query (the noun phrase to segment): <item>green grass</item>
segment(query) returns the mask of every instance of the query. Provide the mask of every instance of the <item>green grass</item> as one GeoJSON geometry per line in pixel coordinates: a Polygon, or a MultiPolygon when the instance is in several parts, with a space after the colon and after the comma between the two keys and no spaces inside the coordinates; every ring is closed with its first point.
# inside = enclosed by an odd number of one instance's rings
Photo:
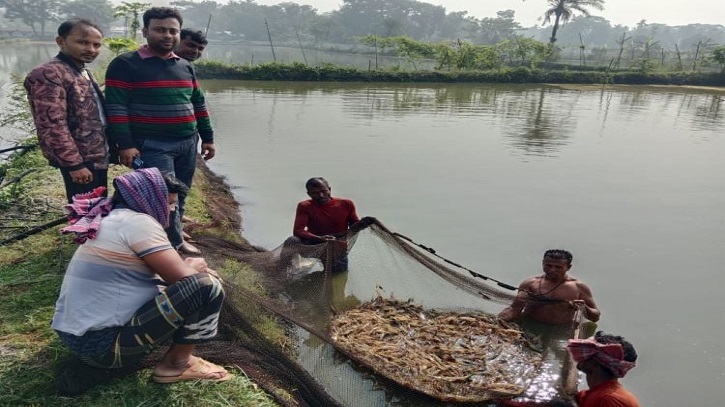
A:
{"type": "MultiPolygon", "coordinates": [[[[64,270],[75,249],[70,237],[61,237],[56,228],[2,249],[0,261],[0,326],[0,406],[28,405],[33,406],[107,406],[111,405],[130,406],[276,406],[274,402],[239,370],[231,367],[236,376],[229,382],[213,384],[199,382],[162,385],[151,382],[148,369],[122,378],[115,379],[110,383],[96,388],[80,397],[72,398],[56,396],[54,384],[54,368],[56,363],[68,353],[49,326],[64,270]]],[[[235,265],[224,265],[223,270],[228,270],[235,265]]]]}
{"type": "MultiPolygon", "coordinates": [[[[0,352],[0,406],[262,406],[277,406],[274,401],[235,366],[227,366],[234,374],[234,379],[223,383],[190,382],[162,385],[151,382],[149,369],[141,370],[96,387],[81,396],[71,398],[59,396],[55,389],[55,371],[57,364],[68,356],[69,352],[59,341],[50,327],[50,322],[66,266],[77,247],[69,236],[61,236],[57,227],[6,246],[0,247],[0,352]]],[[[54,198],[64,200],[63,183],[57,170],[50,168],[38,158],[38,152],[33,152],[20,159],[2,167],[9,174],[22,172],[22,169],[40,165],[37,171],[23,180],[18,189],[26,200],[54,198]]],[[[253,283],[255,277],[252,270],[237,262],[225,262],[217,267],[223,272],[253,283]]],[[[204,195],[194,191],[189,199],[192,216],[204,222],[210,219],[204,208],[204,195]]],[[[110,171],[109,178],[128,170],[115,165],[110,171]]],[[[237,231],[226,230],[213,233],[232,235],[237,231]]],[[[270,321],[262,321],[265,326],[274,324],[270,321]]],[[[5,208],[0,204],[0,218],[5,208]]],[[[278,330],[278,335],[283,336],[282,330],[278,330]]]]}

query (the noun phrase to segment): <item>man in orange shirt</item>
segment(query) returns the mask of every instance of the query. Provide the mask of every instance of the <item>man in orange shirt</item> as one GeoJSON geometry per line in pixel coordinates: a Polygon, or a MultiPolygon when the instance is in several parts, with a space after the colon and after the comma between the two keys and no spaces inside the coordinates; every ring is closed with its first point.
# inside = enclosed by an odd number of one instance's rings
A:
{"type": "Polygon", "coordinates": [[[577,363],[577,369],[585,373],[589,389],[578,393],[576,399],[579,407],[641,407],[636,397],[619,383],[618,378],[624,377],[629,370],[635,366],[637,354],[633,346],[622,337],[611,335],[598,331],[595,336],[584,340],[574,339],[569,340],[567,347],[573,358],[577,363]]]}

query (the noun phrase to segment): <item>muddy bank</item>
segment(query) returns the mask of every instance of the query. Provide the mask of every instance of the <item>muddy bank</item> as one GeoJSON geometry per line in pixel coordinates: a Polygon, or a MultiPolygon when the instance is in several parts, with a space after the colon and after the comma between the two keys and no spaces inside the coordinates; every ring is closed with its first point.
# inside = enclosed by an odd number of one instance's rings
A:
{"type": "MultiPolygon", "coordinates": [[[[224,178],[214,173],[200,160],[198,164],[193,188],[197,190],[209,216],[208,220],[186,223],[185,228],[211,267],[221,271],[223,276],[230,267],[230,259],[235,279],[230,274],[225,284],[227,302],[222,313],[217,340],[198,347],[199,355],[213,361],[237,367],[275,399],[282,406],[334,406],[339,404],[327,394],[306,371],[296,363],[291,351],[280,344],[280,336],[269,338],[258,328],[255,316],[251,316],[247,308],[259,307],[249,297],[248,287],[239,287],[241,281],[257,281],[260,287],[264,286],[264,275],[242,263],[246,253],[266,251],[249,243],[242,235],[242,221],[238,204],[224,178]],[[240,281],[238,272],[248,275],[240,281]]],[[[277,319],[275,323],[282,337],[290,334],[289,325],[283,320],[277,319]]],[[[253,295],[265,295],[262,291],[253,295]]],[[[157,357],[163,355],[159,350],[157,357]]]]}

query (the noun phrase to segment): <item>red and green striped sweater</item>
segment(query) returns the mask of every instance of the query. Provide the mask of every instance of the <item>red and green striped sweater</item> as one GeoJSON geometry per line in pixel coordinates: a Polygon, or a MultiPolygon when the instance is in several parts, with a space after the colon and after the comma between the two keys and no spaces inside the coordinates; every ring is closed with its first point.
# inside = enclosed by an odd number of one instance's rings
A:
{"type": "Polygon", "coordinates": [[[193,68],[186,60],[177,57],[164,60],[142,50],[121,54],[111,62],[106,72],[105,91],[108,122],[107,134],[111,143],[116,143],[121,150],[134,147],[134,140],[149,138],[166,140],[174,138],[182,139],[191,136],[198,131],[203,143],[213,143],[213,132],[203,93],[199,87],[193,68]]]}

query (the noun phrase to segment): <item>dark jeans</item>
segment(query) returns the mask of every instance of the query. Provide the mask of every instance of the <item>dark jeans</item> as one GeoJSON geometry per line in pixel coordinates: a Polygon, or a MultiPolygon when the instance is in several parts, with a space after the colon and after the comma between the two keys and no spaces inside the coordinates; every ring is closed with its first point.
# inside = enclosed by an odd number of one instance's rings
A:
{"type": "MultiPolygon", "coordinates": [[[[145,167],[156,167],[163,173],[171,173],[191,189],[195,169],[199,136],[196,134],[187,138],[175,140],[166,140],[146,139],[138,141],[138,148],[145,167]]],[[[186,194],[179,194],[177,209],[171,214],[169,227],[165,230],[173,247],[178,248],[183,243],[182,226],[182,218],[184,213],[186,194]]]]}
{"type": "MultiPolygon", "coordinates": [[[[107,187],[107,169],[100,170],[92,169],[93,165],[91,164],[86,166],[92,174],[93,180],[87,184],[82,184],[74,183],[70,174],[70,171],[64,168],[59,168],[64,181],[67,199],[69,203],[73,202],[72,197],[77,194],[87,193],[100,186],[107,187]]],[[[107,190],[104,195],[105,197],[107,194],[107,190]]]]}

